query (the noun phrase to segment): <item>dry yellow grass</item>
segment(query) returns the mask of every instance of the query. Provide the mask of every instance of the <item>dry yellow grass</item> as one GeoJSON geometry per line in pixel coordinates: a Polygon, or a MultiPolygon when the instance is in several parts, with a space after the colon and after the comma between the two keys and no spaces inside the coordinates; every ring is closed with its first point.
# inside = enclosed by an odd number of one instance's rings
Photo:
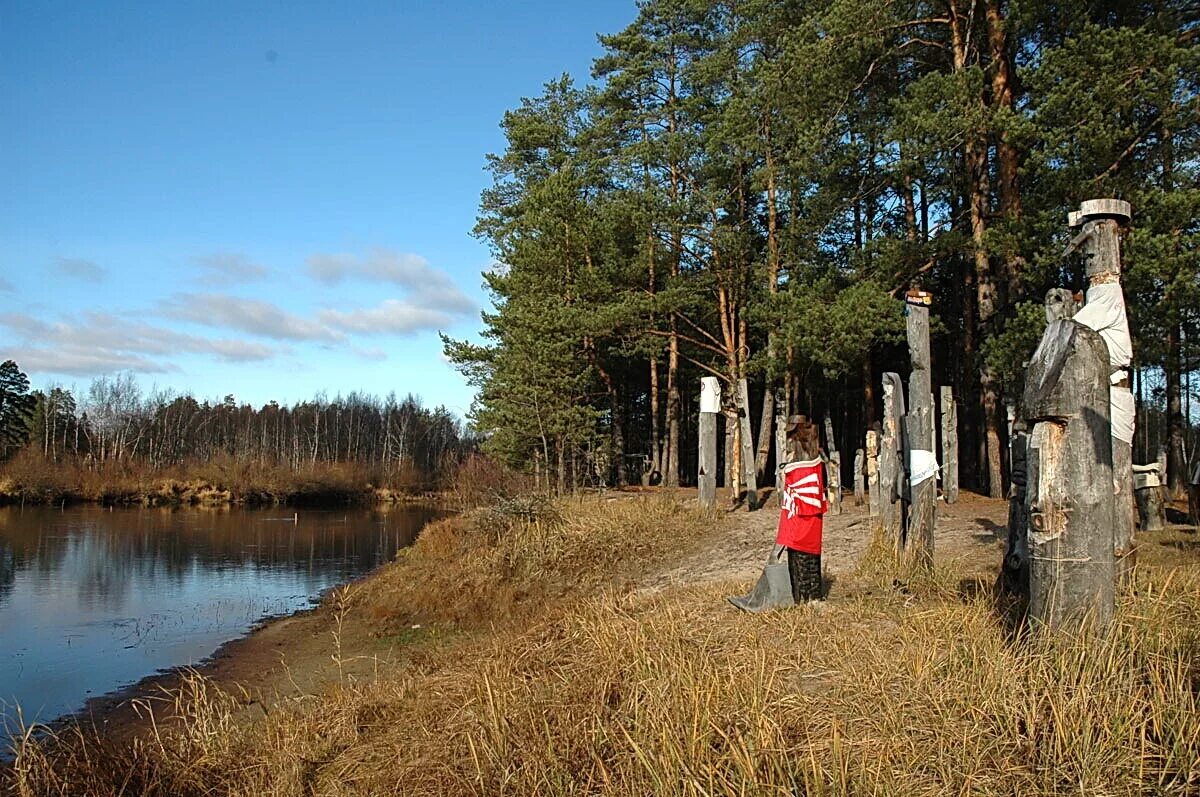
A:
{"type": "Polygon", "coordinates": [[[413,666],[276,707],[258,722],[234,722],[235,706],[193,679],[178,698],[182,727],[121,748],[68,739],[59,749],[27,744],[7,785],[18,794],[459,795],[597,794],[742,795],[1141,795],[1200,794],[1200,565],[1141,568],[1135,593],[1123,599],[1117,624],[1105,638],[1012,638],[984,599],[963,599],[944,587],[831,601],[826,605],[758,616],[736,614],[723,599],[745,584],[712,584],[647,593],[623,587],[639,560],[655,561],[694,517],[666,501],[568,503],[521,520],[519,512],[436,528],[401,562],[356,592],[351,611],[362,611],[408,597],[457,572],[468,580],[470,598],[452,599],[443,620],[462,624],[474,612],[476,632],[427,651],[413,666]],[[507,591],[523,591],[539,606],[497,626],[517,604],[500,597],[507,591]],[[544,602],[570,594],[569,603],[544,602]]]}

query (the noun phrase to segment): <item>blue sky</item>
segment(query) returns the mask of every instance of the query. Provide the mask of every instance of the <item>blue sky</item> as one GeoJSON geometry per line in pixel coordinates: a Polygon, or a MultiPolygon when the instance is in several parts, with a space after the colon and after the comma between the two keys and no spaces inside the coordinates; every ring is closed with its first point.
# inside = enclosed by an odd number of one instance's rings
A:
{"type": "Polygon", "coordinates": [[[484,155],[504,147],[498,124],[503,113],[564,70],[584,80],[599,49],[595,34],[620,30],[636,15],[633,0],[421,3],[3,3],[0,15],[0,359],[15,358],[38,387],[56,382],[82,391],[95,375],[131,369],[142,384],[216,398],[229,393],[252,403],[299,400],[321,392],[413,393],[464,414],[472,392],[442,358],[438,330],[460,337],[477,335],[488,249],[470,236],[480,191],[488,184],[484,155]]]}

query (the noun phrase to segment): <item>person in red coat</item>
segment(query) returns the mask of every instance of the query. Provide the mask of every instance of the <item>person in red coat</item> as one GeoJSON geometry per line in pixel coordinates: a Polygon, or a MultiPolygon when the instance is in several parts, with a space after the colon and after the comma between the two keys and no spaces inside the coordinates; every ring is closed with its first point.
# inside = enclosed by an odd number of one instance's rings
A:
{"type": "MultiPolygon", "coordinates": [[[[788,566],[794,601],[798,603],[822,598],[821,556],[822,546],[823,518],[828,509],[824,461],[818,456],[786,463],[782,468],[781,512],[775,544],[784,546],[788,554],[788,566]]],[[[795,440],[794,432],[804,419],[794,417],[789,422],[789,436],[795,440]]],[[[791,446],[793,453],[805,453],[802,446],[791,446]]]]}

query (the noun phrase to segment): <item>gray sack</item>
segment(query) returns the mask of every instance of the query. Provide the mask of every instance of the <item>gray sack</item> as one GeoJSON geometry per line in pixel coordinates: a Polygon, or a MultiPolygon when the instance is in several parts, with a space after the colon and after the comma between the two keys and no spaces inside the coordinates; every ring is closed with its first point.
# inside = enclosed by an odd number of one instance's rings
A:
{"type": "Polygon", "coordinates": [[[787,561],[782,555],[786,549],[781,545],[774,545],[768,557],[767,562],[760,577],[750,593],[744,596],[735,596],[728,599],[731,604],[744,611],[756,613],[775,608],[784,608],[794,606],[791,582],[787,561]]]}

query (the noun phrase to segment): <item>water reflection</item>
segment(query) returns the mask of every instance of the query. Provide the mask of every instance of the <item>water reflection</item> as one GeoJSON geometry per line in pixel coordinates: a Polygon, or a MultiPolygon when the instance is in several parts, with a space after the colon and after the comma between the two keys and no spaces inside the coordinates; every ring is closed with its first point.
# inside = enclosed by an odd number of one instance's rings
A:
{"type": "Polygon", "coordinates": [[[234,509],[213,511],[153,509],[107,510],[91,507],[79,509],[0,509],[0,713],[0,720],[11,722],[16,702],[22,706],[26,720],[46,720],[79,707],[87,697],[107,692],[166,667],[197,662],[265,616],[296,611],[326,588],[365,573],[411,542],[436,511],[426,507],[401,507],[384,511],[351,510],[290,512],[234,509]]]}

